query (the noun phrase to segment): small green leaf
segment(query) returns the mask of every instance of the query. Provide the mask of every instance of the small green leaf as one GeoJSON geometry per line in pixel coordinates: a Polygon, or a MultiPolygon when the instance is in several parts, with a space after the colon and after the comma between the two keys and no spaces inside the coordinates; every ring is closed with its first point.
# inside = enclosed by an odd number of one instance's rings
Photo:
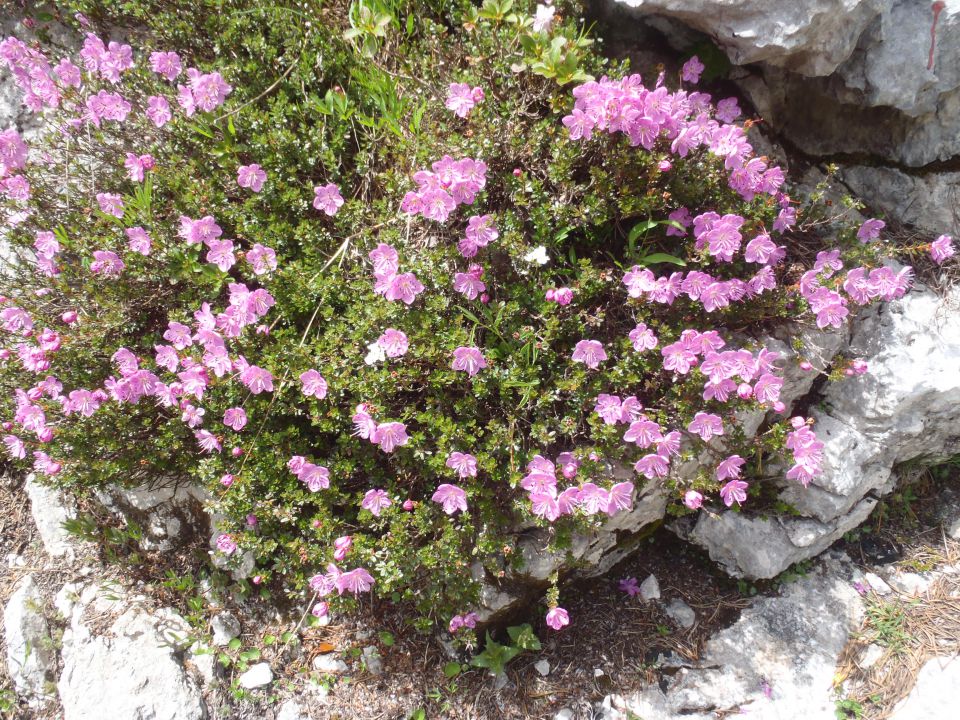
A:
{"type": "Polygon", "coordinates": [[[443,668],[443,672],[447,679],[451,679],[457,676],[461,673],[463,669],[460,663],[456,662],[447,662],[443,668]]]}
{"type": "Polygon", "coordinates": [[[387,631],[382,631],[378,633],[381,643],[387,647],[392,647],[395,643],[395,639],[393,634],[387,631]]]}
{"type": "Polygon", "coordinates": [[[270,634],[266,634],[263,639],[263,644],[266,646],[273,646],[276,642],[276,636],[270,634]]]}
{"type": "Polygon", "coordinates": [[[228,648],[231,650],[237,650],[241,647],[242,643],[239,638],[234,638],[228,642],[228,648]]]}
{"type": "Polygon", "coordinates": [[[646,265],[661,263],[669,263],[681,266],[686,266],[687,262],[682,259],[665,253],[652,253],[654,254],[647,255],[639,259],[639,263],[646,265]]]}

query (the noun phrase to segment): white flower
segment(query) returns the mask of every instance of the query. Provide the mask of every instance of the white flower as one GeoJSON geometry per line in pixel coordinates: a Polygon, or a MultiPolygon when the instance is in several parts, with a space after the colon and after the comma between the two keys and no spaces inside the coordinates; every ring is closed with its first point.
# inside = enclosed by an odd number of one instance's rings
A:
{"type": "Polygon", "coordinates": [[[538,3],[536,10],[536,15],[533,24],[533,28],[534,32],[548,31],[553,21],[556,10],[555,8],[546,6],[538,3]]]}
{"type": "Polygon", "coordinates": [[[535,263],[539,265],[544,265],[549,262],[549,258],[547,254],[545,246],[539,246],[524,256],[524,260],[528,262],[535,263]]]}
{"type": "Polygon", "coordinates": [[[383,349],[376,341],[367,345],[369,351],[364,360],[367,365],[373,365],[379,362],[382,362],[387,358],[383,349]]]}

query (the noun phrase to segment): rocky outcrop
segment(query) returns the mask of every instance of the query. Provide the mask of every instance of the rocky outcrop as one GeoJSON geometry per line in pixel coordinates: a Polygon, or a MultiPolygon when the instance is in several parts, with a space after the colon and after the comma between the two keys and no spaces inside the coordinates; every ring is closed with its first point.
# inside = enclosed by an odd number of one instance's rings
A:
{"type": "MultiPolygon", "coordinates": [[[[767,122],[807,154],[869,153],[915,168],[960,154],[960,66],[955,62],[960,53],[960,4],[952,1],[936,3],[895,0],[772,0],[762,3],[743,0],[617,0],[634,9],[635,16],[660,18],[656,26],[664,30],[663,19],[700,31],[719,45],[736,65],[751,65],[754,72],[740,76],[741,86],[767,122]]],[[[683,38],[683,32],[671,33],[667,25],[668,37],[683,38]]]]}
{"type": "Polygon", "coordinates": [[[32,575],[26,575],[17,584],[4,610],[4,625],[8,671],[18,694],[33,704],[43,704],[51,699],[56,667],[56,656],[48,623],[43,613],[44,600],[32,575]]]}
{"type": "Polygon", "coordinates": [[[855,571],[845,558],[828,559],[808,576],[786,586],[782,595],[760,599],[743,612],[735,624],[711,638],[696,664],[669,657],[660,665],[670,671],[661,684],[653,684],[633,696],[611,696],[604,701],[604,719],[621,720],[631,717],[654,718],[661,720],[706,720],[742,712],[754,717],[799,720],[834,717],[835,696],[832,691],[838,659],[851,633],[858,628],[864,609],[852,582],[855,571]]]}
{"type": "Polygon", "coordinates": [[[865,375],[828,385],[811,413],[819,439],[824,442],[824,472],[808,488],[785,482],[779,496],[796,510],[800,517],[757,517],[729,512],[718,515],[703,512],[689,536],[735,577],[772,578],[795,562],[814,556],[866,519],[876,502],[875,497],[891,490],[896,482],[895,466],[913,460],[931,463],[960,452],[960,289],[954,288],[942,296],[920,286],[899,301],[876,305],[865,310],[853,325],[849,351],[866,359],[870,371],[865,375]]]}
{"type": "Polygon", "coordinates": [[[136,718],[156,720],[204,720],[207,716],[206,707],[198,688],[183,666],[180,657],[188,645],[189,625],[172,610],[150,611],[115,588],[101,588],[92,584],[70,595],[63,604],[69,615],[69,624],[63,635],[62,661],[63,668],[58,685],[65,720],[99,720],[103,718],[136,718]]]}
{"type": "Polygon", "coordinates": [[[60,491],[38,482],[36,475],[32,473],[27,475],[24,486],[24,490],[30,500],[31,512],[45,550],[51,557],[71,559],[75,556],[78,542],[64,527],[65,522],[76,517],[76,508],[73,500],[60,491]]]}

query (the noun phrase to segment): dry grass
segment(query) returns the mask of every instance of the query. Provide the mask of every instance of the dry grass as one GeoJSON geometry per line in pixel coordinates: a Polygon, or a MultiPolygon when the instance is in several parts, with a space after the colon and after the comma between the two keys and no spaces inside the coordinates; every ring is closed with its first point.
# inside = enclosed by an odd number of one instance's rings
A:
{"type": "MultiPolygon", "coordinates": [[[[909,694],[922,667],[933,658],[960,654],[960,574],[948,574],[936,579],[921,596],[913,597],[898,593],[882,598],[875,597],[870,601],[867,616],[861,628],[844,650],[838,668],[838,682],[847,681],[846,697],[858,701],[864,708],[863,720],[887,720],[899,702],[909,694]],[[859,665],[865,649],[872,644],[884,646],[884,652],[876,662],[865,668],[859,665]]],[[[940,532],[940,543],[936,545],[919,543],[908,552],[901,564],[910,567],[956,566],[960,561],[960,542],[952,541],[940,532]]]]}

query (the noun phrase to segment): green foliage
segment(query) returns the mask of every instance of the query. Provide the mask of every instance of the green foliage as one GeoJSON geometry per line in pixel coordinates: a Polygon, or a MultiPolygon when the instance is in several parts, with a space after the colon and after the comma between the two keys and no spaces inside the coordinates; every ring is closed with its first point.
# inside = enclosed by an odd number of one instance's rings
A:
{"type": "MultiPolygon", "coordinates": [[[[499,675],[504,672],[507,664],[524,651],[535,651],[541,649],[541,644],[528,623],[520,626],[512,626],[507,629],[510,640],[510,644],[501,644],[495,641],[488,631],[483,651],[471,658],[470,664],[476,667],[485,668],[493,675],[499,675]]],[[[449,663],[443,670],[448,677],[453,677],[461,670],[460,665],[454,673],[453,663],[449,663]]]]}

